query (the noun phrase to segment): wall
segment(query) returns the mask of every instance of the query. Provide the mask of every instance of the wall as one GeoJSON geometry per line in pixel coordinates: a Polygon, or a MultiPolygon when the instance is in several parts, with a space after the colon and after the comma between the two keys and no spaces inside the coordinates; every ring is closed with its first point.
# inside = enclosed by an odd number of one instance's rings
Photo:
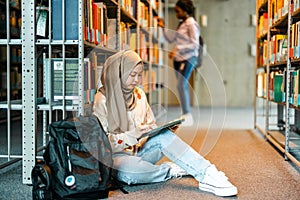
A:
{"type": "MultiPolygon", "coordinates": [[[[248,107],[253,105],[254,99],[254,57],[250,55],[250,45],[255,43],[255,27],[251,25],[250,15],[255,14],[255,0],[243,0],[239,1],[233,0],[199,0],[195,3],[196,9],[197,20],[200,24],[200,15],[207,15],[207,27],[201,27],[201,32],[207,45],[207,56],[205,57],[204,64],[199,73],[195,73],[192,78],[191,82],[195,96],[193,99],[193,105],[210,106],[222,106],[226,105],[230,107],[248,107]]],[[[170,28],[177,23],[174,13],[170,8],[169,17],[170,28]]],[[[176,81],[175,76],[169,74],[169,86],[176,81]]],[[[173,96],[169,96],[169,104],[175,104],[173,96]]],[[[172,0],[168,2],[172,5],[172,0]]],[[[172,66],[172,61],[168,63],[172,66]]]]}

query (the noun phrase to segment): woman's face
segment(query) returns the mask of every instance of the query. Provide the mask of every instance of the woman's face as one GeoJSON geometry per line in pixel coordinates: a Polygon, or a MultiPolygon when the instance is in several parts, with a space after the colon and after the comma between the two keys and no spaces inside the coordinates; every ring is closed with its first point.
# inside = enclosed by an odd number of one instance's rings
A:
{"type": "Polygon", "coordinates": [[[126,85],[128,89],[134,89],[135,85],[136,87],[137,85],[142,83],[143,66],[142,62],[141,64],[140,62],[131,72],[129,75],[129,76],[126,82],[126,85]]]}
{"type": "Polygon", "coordinates": [[[177,6],[175,6],[175,10],[176,16],[178,19],[185,19],[187,14],[184,10],[177,6]]]}

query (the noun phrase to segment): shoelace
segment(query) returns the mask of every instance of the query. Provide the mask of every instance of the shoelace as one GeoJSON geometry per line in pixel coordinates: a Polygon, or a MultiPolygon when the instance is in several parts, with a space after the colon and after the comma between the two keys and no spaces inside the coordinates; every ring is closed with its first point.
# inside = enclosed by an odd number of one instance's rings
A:
{"type": "Polygon", "coordinates": [[[227,182],[228,178],[225,174],[224,172],[220,171],[217,170],[214,164],[213,166],[217,172],[216,175],[221,179],[225,179],[227,182]]]}

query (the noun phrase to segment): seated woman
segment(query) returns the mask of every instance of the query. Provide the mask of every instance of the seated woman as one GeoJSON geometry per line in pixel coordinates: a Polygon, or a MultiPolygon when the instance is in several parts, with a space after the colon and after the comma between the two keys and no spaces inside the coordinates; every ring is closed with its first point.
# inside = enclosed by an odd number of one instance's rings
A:
{"type": "Polygon", "coordinates": [[[218,196],[230,196],[237,195],[237,188],[228,181],[228,178],[213,165],[199,154],[169,129],[165,129],[155,136],[146,139],[138,140],[142,134],[155,127],[155,119],[143,90],[137,87],[141,82],[143,70],[143,64],[141,59],[138,54],[131,50],[124,50],[113,55],[106,60],[101,76],[101,81],[103,85],[99,90],[95,96],[94,109],[94,113],[99,119],[108,135],[113,151],[113,156],[114,164],[113,168],[117,170],[117,178],[122,181],[128,184],[139,184],[160,182],[168,180],[174,177],[189,175],[193,176],[199,183],[199,189],[213,193],[218,196]],[[165,162],[161,164],[155,164],[164,156],[174,162],[165,162]]]}

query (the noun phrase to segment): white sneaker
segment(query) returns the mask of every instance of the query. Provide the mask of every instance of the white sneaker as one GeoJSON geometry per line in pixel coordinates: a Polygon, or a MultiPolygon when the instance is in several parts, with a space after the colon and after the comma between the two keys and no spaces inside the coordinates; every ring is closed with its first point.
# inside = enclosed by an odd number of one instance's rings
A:
{"type": "Polygon", "coordinates": [[[238,194],[237,187],[236,187],[229,182],[228,179],[223,172],[217,170],[215,166],[216,165],[212,165],[207,168],[203,181],[202,179],[202,182],[199,182],[199,189],[205,191],[210,192],[218,196],[233,196],[238,194]]]}
{"type": "Polygon", "coordinates": [[[182,126],[192,126],[194,122],[193,117],[191,113],[188,113],[183,115],[180,117],[184,119],[184,120],[182,124],[182,126]]]}
{"type": "Polygon", "coordinates": [[[165,162],[166,164],[170,166],[170,170],[169,173],[172,178],[181,178],[181,177],[189,175],[187,172],[176,164],[172,162],[165,162]]]}

